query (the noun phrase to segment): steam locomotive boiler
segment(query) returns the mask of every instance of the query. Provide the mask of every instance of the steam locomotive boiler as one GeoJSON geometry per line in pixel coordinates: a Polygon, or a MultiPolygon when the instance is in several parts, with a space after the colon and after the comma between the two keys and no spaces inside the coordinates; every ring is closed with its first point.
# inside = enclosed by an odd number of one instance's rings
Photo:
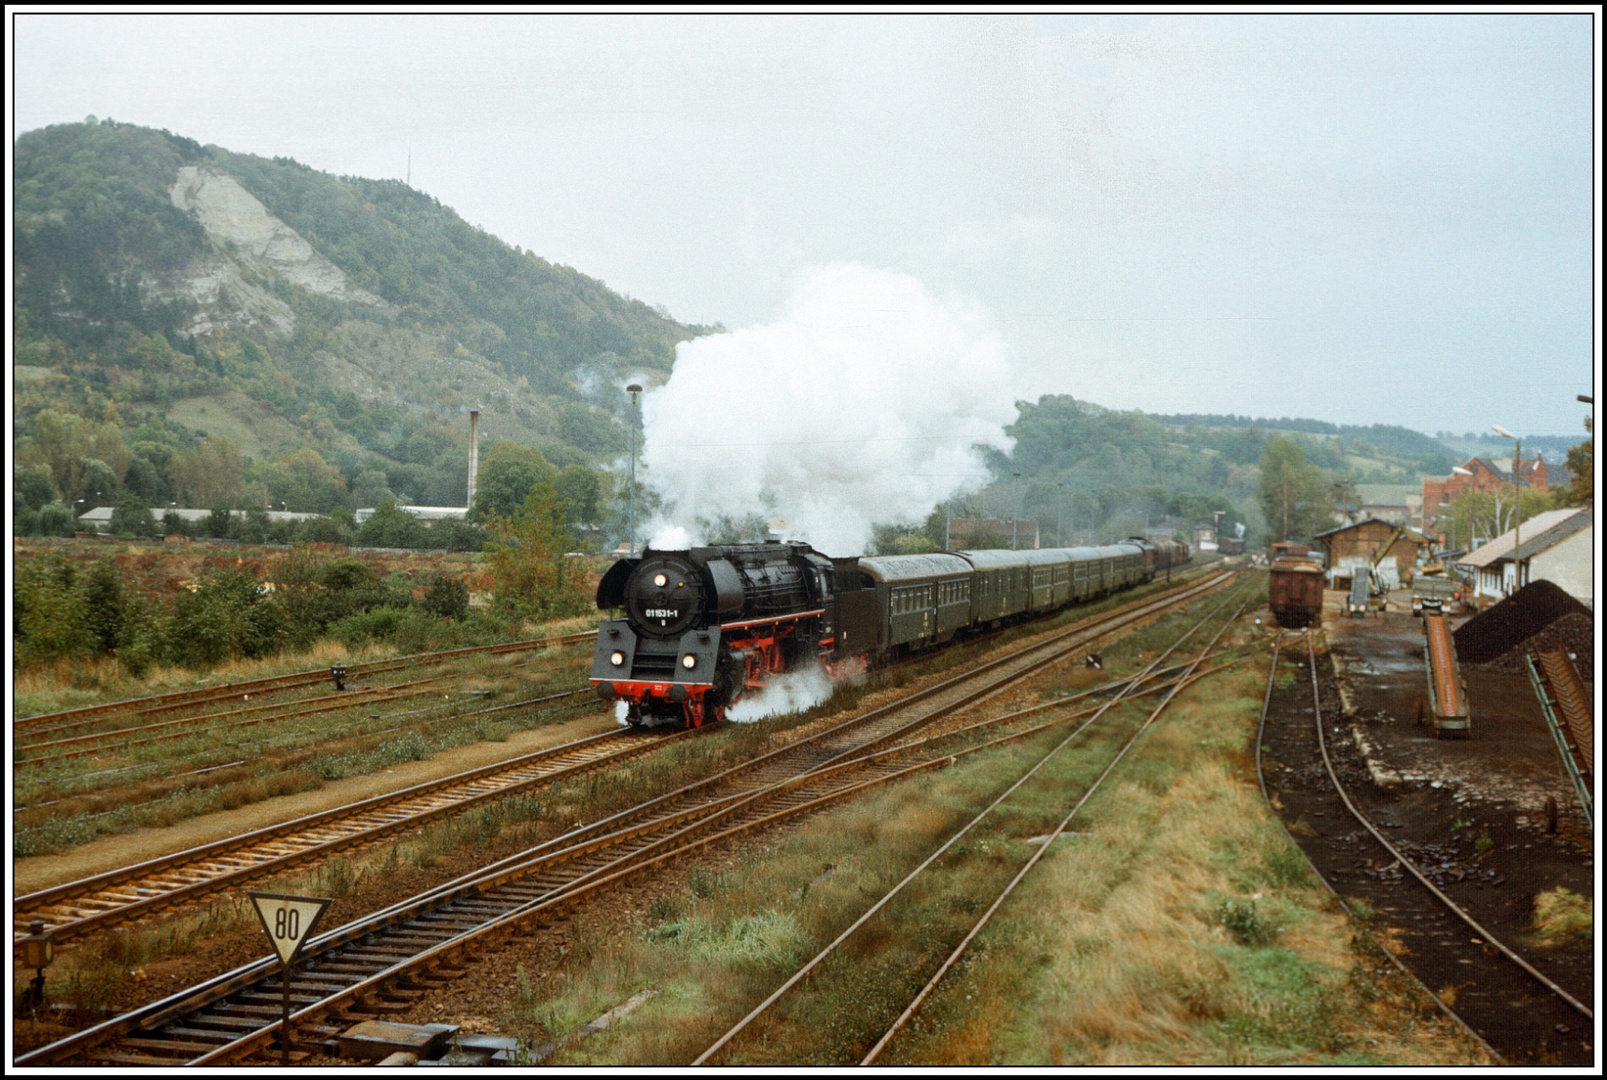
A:
{"type": "Polygon", "coordinates": [[[834,659],[835,562],[802,543],[696,547],[686,551],[645,551],[641,558],[618,561],[601,580],[596,598],[600,609],[623,608],[626,617],[601,623],[591,680],[602,698],[626,701],[630,723],[646,726],[680,722],[693,727],[718,718],[750,688],[806,659],[834,659]]]}

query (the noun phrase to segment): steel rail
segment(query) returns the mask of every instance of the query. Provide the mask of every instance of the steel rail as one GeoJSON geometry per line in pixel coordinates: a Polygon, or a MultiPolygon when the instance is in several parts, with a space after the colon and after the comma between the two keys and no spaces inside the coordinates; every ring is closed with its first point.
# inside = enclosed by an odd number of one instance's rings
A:
{"type": "MultiPolygon", "coordinates": [[[[895,898],[902,890],[994,810],[1067,745],[1125,696],[1120,694],[1100,707],[1092,718],[1069,734],[983,810],[953,835],[837,937],[692,1062],[693,1066],[704,1065],[743,1030],[809,974],[844,942],[895,898]]],[[[1203,622],[1199,623],[1153,661],[1129,683],[1133,686],[1145,675],[1152,671],[1203,622]]]]}
{"type": "MultiPolygon", "coordinates": [[[[83,757],[119,753],[136,747],[205,735],[241,727],[253,726],[363,706],[387,703],[421,695],[427,691],[413,688],[454,677],[448,674],[436,676],[353,693],[372,696],[351,697],[329,704],[237,720],[192,731],[179,731],[130,740],[118,744],[87,747],[34,757],[14,758],[14,767],[34,766],[83,757]]],[[[65,743],[73,744],[174,725],[192,724],[261,709],[276,708],[303,703],[277,703],[252,708],[185,718],[156,725],[81,736],[51,744],[16,745],[13,752],[25,752],[65,743]]]]}
{"type": "Polygon", "coordinates": [[[1125,756],[1183,688],[1194,683],[1194,674],[1220,638],[1242,614],[1246,604],[1242,604],[1187,668],[1184,676],[1177,680],[1143,722],[1124,743],[1108,764],[1063,819],[1006,886],[897,1019],[860,1062],[861,1067],[871,1065],[927,999],[1024,878],[1050,850],[1054,842],[1063,834],[1073,818],[1088,802],[1125,756]]]}
{"type": "Polygon", "coordinates": [[[1593,1020],[1593,1011],[1535,968],[1500,940],[1492,935],[1465,910],[1442,891],[1405,855],[1385,838],[1382,834],[1351,800],[1332,764],[1323,732],[1314,645],[1308,633],[1307,644],[1314,702],[1316,703],[1318,742],[1329,777],[1348,810],[1420,883],[1487,943],[1492,945],[1525,972],[1586,1018],[1593,1020]]]}
{"type": "Polygon", "coordinates": [[[191,904],[224,889],[412,829],[490,799],[500,798],[624,760],[668,743],[686,732],[652,735],[616,729],[360,801],[134,865],[18,897],[13,904],[14,948],[26,933],[29,921],[43,918],[58,943],[111,924],[129,922],[154,911],[191,904]],[[636,744],[598,754],[599,747],[624,739],[636,744]]]}
{"type": "MultiPolygon", "coordinates": [[[[1280,629],[1273,642],[1272,655],[1256,736],[1255,764],[1259,787],[1264,800],[1286,838],[1301,853],[1313,875],[1319,880],[1355,924],[1359,923],[1355,911],[1300,846],[1280,815],[1273,810],[1262,764],[1262,756],[1266,725],[1284,631],[1280,629]]],[[[1380,948],[1398,973],[1406,977],[1435,1004],[1438,1009],[1499,1063],[1503,1057],[1438,995],[1434,992],[1390,950],[1380,948]]],[[[1314,709],[1321,724],[1319,702],[1314,698],[1314,709]]],[[[1309,640],[1313,631],[1307,629],[1304,636],[1309,640]]]]}
{"type": "MultiPolygon", "coordinates": [[[[217,686],[124,700],[14,719],[13,730],[73,719],[70,727],[108,713],[132,710],[146,713],[164,711],[203,701],[277,689],[290,689],[331,679],[329,669],[324,668],[217,686]]],[[[596,630],[567,635],[425,653],[350,665],[347,677],[353,679],[406,666],[414,666],[481,652],[497,654],[576,644],[596,638],[596,630]]]]}
{"type": "MultiPolygon", "coordinates": [[[[1233,577],[1226,573],[1160,598],[1151,598],[1130,609],[1104,613],[948,679],[861,714],[766,753],[576,829],[530,850],[531,855],[590,837],[620,838],[625,833],[617,831],[626,823],[658,809],[673,817],[672,807],[700,791],[724,785],[746,774],[761,775],[786,757],[837,738],[849,736],[878,721],[949,692],[974,679],[1053,645],[1061,652],[1072,651],[1137,620],[1208,593],[1233,577]],[[1059,645],[1068,637],[1076,638],[1069,646],[1059,645]]],[[[908,727],[926,724],[995,690],[991,683],[942,711],[921,716],[886,733],[885,738],[895,738],[908,727]]],[[[863,751],[871,742],[860,742],[834,754],[828,749],[810,768],[818,768],[845,754],[863,751]]]]}
{"type": "MultiPolygon", "coordinates": [[[[1017,733],[989,743],[904,766],[809,797],[775,811],[750,817],[711,835],[704,835],[675,846],[671,841],[685,839],[688,834],[705,831],[708,822],[699,822],[652,846],[668,848],[642,861],[640,850],[590,871],[561,889],[553,889],[463,935],[443,942],[416,956],[397,963],[340,992],[335,998],[315,1003],[292,1018],[301,1025],[345,1001],[354,1001],[375,992],[385,983],[405,976],[410,970],[455,953],[466,952],[486,938],[526,920],[551,907],[568,903],[631,875],[730,837],[817,810],[828,804],[873,787],[951,762],[954,758],[986,749],[998,742],[1022,736],[1017,733]]],[[[262,1047],[277,1031],[278,1023],[270,1023],[208,1053],[193,1064],[214,1064],[237,1059],[262,1047]]],[[[822,772],[842,772],[885,755],[830,765],[820,772],[802,775],[775,785],[762,794],[773,795],[783,789],[822,779],[822,772]]],[[[724,816],[740,807],[729,806],[717,816],[724,816]]]]}
{"type": "MultiPolygon", "coordinates": [[[[1049,647],[1068,637],[1074,637],[1073,649],[1086,642],[1154,612],[1186,601],[1213,588],[1229,578],[1229,574],[1190,586],[1175,593],[1146,601],[1131,609],[1105,613],[1060,632],[1048,639],[1026,646],[969,672],[908,696],[903,700],[870,712],[810,737],[677,790],[659,798],[565,835],[540,847],[551,847],[565,840],[572,845],[590,831],[593,835],[627,817],[637,817],[654,806],[667,804],[671,799],[683,799],[697,790],[727,781],[737,774],[762,769],[767,763],[783,754],[793,753],[806,744],[822,741],[847,729],[856,729],[891,712],[944,692],[958,682],[967,680],[1036,651],[1049,647]]],[[[72,926],[79,933],[127,914],[137,914],[166,904],[168,897],[180,894],[189,897],[216,891],[215,887],[205,883],[187,883],[181,891],[167,890],[159,895],[131,901],[126,898],[107,900],[108,909],[97,915],[77,915],[61,926],[65,932],[72,926]]],[[[193,864],[197,858],[210,857],[219,848],[235,849],[250,841],[275,843],[292,824],[305,828],[316,828],[334,817],[351,817],[350,808],[338,808],[307,820],[262,830],[255,834],[182,854],[195,856],[186,862],[193,864]]],[[[224,883],[235,882],[237,873],[260,877],[260,869],[253,867],[248,870],[227,869],[212,879],[224,883]]],[[[14,910],[14,939],[23,933],[25,906],[20,899],[14,910]]],[[[294,861],[320,857],[330,852],[321,847],[294,861]]],[[[129,872],[142,869],[137,867],[113,873],[125,882],[129,879],[129,872]]],[[[41,904],[25,905],[29,913],[39,912],[41,904]]],[[[370,801],[394,801],[394,798],[379,797],[370,801]]],[[[499,711],[513,706],[498,706],[486,711],[499,711]]],[[[282,867],[287,863],[275,861],[271,866],[282,867]]],[[[353,839],[348,842],[354,844],[361,841],[353,839]]]]}
{"type": "MultiPolygon", "coordinates": [[[[392,930],[400,923],[420,912],[431,910],[447,911],[455,904],[473,904],[482,909],[492,905],[486,886],[509,888],[506,882],[532,872],[531,866],[518,855],[486,870],[482,870],[325,935],[307,945],[308,952],[318,955],[346,941],[392,930]]],[[[30,1062],[55,1061],[135,1029],[151,1030],[168,1019],[222,998],[234,991],[264,979],[271,964],[265,959],[151,1006],[109,1021],[31,1054],[25,1059],[30,1062]]],[[[675,856],[678,850],[670,850],[640,863],[641,853],[639,849],[614,862],[632,862],[631,867],[608,874],[589,871],[581,876],[585,881],[576,890],[556,892],[536,886],[531,900],[539,902],[541,908],[565,902],[628,874],[675,856]]],[[[531,850],[526,856],[544,848],[551,849],[628,815],[628,810],[596,825],[583,827],[531,850]]],[[[1225,575],[1166,599],[1168,604],[1182,603],[1212,589],[1232,575],[1225,575]]],[[[619,835],[604,835],[578,845],[572,843],[562,854],[572,857],[581,849],[596,850],[618,842],[619,835]]],[[[370,993],[378,983],[416,965],[410,961],[401,965],[383,965],[388,969],[362,984],[370,993]]],[[[1056,635],[1057,640],[1069,633],[1096,631],[1092,636],[1108,631],[1111,618],[1107,616],[1056,635]]],[[[503,923],[494,918],[469,935],[457,935],[449,944],[468,942],[484,931],[495,929],[503,923]]],[[[795,806],[735,827],[739,830],[755,827],[772,819],[801,811],[795,806]]],[[[729,806],[749,793],[713,799],[703,808],[729,806]]],[[[734,830],[727,830],[694,841],[680,850],[688,850],[712,842],[734,830]]],[[[902,772],[945,764],[951,755],[944,754],[929,762],[894,772],[902,772]]],[[[299,1016],[324,1009],[335,1003],[333,999],[309,1005],[299,1016]]],[[[670,824],[678,824],[691,815],[683,812],[669,814],[670,824]]],[[[1046,643],[1040,642],[1020,650],[1017,656],[1041,650],[1046,643]]],[[[660,797],[642,806],[662,804],[668,797],[660,797]]],[[[438,953],[432,950],[420,962],[428,961],[438,953]]],[[[1013,681],[1018,673],[1011,672],[1002,677],[1013,681]]],[[[503,920],[522,918],[524,914],[516,913],[503,920]]],[[[528,894],[532,886],[521,886],[519,891],[528,894]]],[[[398,931],[417,938],[417,931],[398,931]]],[[[707,786],[705,780],[689,787],[707,786]]],[[[824,798],[842,797],[842,791],[824,798]]],[[[1145,604],[1145,609],[1154,609],[1154,604],[1145,604]]],[[[698,827],[696,831],[704,831],[706,823],[698,827]]],[[[662,828],[666,820],[660,819],[657,823],[662,828]]],[[[683,836],[690,830],[682,829],[678,832],[683,836]]],[[[991,669],[997,665],[991,663],[983,667],[991,669]]],[[[872,710],[879,714],[886,710],[872,710]]],[[[815,803],[804,803],[805,808],[815,803]]],[[[263,1030],[257,1034],[266,1037],[263,1030]]]]}

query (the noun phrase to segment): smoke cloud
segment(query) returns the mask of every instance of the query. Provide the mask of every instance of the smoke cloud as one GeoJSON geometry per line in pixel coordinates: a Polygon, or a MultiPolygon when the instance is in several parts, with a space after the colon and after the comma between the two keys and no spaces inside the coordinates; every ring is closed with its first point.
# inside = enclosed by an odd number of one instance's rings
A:
{"type": "Polygon", "coordinates": [[[1014,443],[1002,430],[1016,415],[1006,349],[982,309],[964,300],[936,298],[912,277],[849,263],[826,267],[803,278],[778,321],[681,343],[672,376],[643,399],[645,481],[663,498],[662,516],[645,530],[656,549],[709,541],[719,522],[783,518],[786,538],[808,541],[828,555],[863,554],[875,523],[921,522],[941,500],[983,486],[985,469],[977,443],[1008,451],[1014,443]]]}
{"type": "Polygon", "coordinates": [[[765,686],[756,694],[746,696],[727,709],[726,718],[730,722],[749,723],[774,716],[803,711],[829,698],[833,691],[833,682],[821,667],[813,663],[767,679],[765,686]]]}

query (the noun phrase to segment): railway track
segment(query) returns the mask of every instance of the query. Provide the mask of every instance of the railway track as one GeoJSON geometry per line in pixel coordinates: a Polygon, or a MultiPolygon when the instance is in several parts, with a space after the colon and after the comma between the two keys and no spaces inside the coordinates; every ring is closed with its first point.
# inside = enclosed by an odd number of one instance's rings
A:
{"type": "MultiPolygon", "coordinates": [[[[480,768],[16,898],[13,902],[14,943],[28,933],[30,921],[41,920],[59,944],[98,930],[184,909],[223,891],[408,832],[481,803],[543,786],[601,767],[626,761],[677,737],[623,730],[606,732],[480,768]]],[[[487,713],[525,707],[590,693],[589,688],[481,710],[487,713]]]]}
{"type": "MultiPolygon", "coordinates": [[[[117,714],[148,718],[187,708],[221,701],[246,700],[253,695],[271,694],[334,682],[330,669],[324,668],[217,686],[125,700],[13,719],[14,739],[72,730],[117,714]]],[[[447,650],[350,665],[345,677],[354,681],[380,673],[435,663],[466,655],[512,653],[595,642],[596,630],[568,635],[447,650]]]]}
{"type": "MultiPolygon", "coordinates": [[[[711,1063],[734,1039],[767,1012],[872,919],[1063,750],[1119,702],[1141,696],[1140,688],[1155,678],[1162,661],[1215,616],[1219,604],[1117,691],[1116,696],[1099,708],[1061,718],[1061,723],[1084,715],[1089,718],[1059,741],[981,812],[965,824],[832,941],[692,1062],[693,1066],[711,1063]]],[[[1243,610],[1242,602],[1201,653],[1163,684],[1152,686],[1148,690],[1166,689],[1166,696],[1116,751],[1098,777],[1087,787],[1072,809],[973,925],[894,1023],[859,1064],[870,1065],[917,1010],[1021,880],[1038,862],[1138,739],[1167,706],[1178,691],[1195,680],[1198,668],[1223,634],[1243,610]]],[[[982,745],[991,746],[1005,740],[995,738],[982,745]]],[[[1030,732],[1019,732],[1005,738],[1019,738],[1030,732]]],[[[1053,725],[1039,725],[1033,732],[1053,725]]]]}
{"type": "MultiPolygon", "coordinates": [[[[316,938],[305,946],[306,966],[291,979],[292,1026],[301,1038],[323,1043],[358,1016],[402,1012],[430,988],[467,970],[476,950],[492,949],[504,936],[529,933],[542,913],[570,904],[625,877],[745,831],[765,827],[917,769],[941,766],[952,756],[945,752],[913,765],[881,760],[889,749],[937,721],[994,696],[1033,672],[1149,615],[1192,601],[1232,580],[1225,573],[1172,594],[1087,620],[881,708],[854,717],[751,761],[645,802],[316,938]]],[[[265,959],[21,1057],[17,1064],[162,1065],[236,1062],[268,1049],[278,1033],[277,1004],[284,989],[273,961],[265,959]]]]}
{"type": "Polygon", "coordinates": [[[1593,1015],[1587,987],[1568,988],[1499,939],[1433,881],[1431,875],[1388,837],[1351,794],[1369,784],[1367,771],[1329,703],[1337,700],[1337,692],[1324,695],[1315,646],[1308,630],[1304,676],[1286,689],[1275,687],[1276,658],[1269,679],[1266,708],[1273,719],[1258,742],[1258,768],[1262,747],[1274,763],[1262,783],[1268,798],[1311,863],[1319,878],[1354,911],[1358,899],[1372,909],[1400,946],[1388,950],[1397,966],[1410,972],[1439,1007],[1505,1062],[1529,1064],[1591,1064],[1593,1015]]]}

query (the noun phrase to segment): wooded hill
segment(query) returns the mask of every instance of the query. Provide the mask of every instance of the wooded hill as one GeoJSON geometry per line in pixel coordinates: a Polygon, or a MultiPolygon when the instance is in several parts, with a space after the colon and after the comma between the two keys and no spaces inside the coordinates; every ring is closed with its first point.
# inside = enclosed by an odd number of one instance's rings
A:
{"type": "MultiPolygon", "coordinates": [[[[1066,395],[1046,395],[1034,402],[1018,402],[1019,418],[1006,430],[1018,440],[1012,455],[991,454],[990,467],[997,480],[973,498],[956,502],[953,513],[1008,518],[1019,503],[1023,517],[1037,520],[1045,544],[1053,543],[1058,527],[1071,542],[1107,542],[1159,526],[1186,531],[1226,510],[1219,523],[1227,536],[1242,522],[1252,543],[1264,541],[1266,525],[1258,500],[1261,461],[1270,440],[1290,439],[1330,483],[1416,485],[1424,475],[1446,474],[1457,461],[1450,450],[1432,437],[1402,427],[1338,425],[1319,420],[1291,418],[1276,420],[1220,415],[1158,415],[1110,409],[1066,395]]],[[[942,544],[942,513],[930,518],[922,532],[930,543],[942,544]]],[[[901,535],[898,529],[881,530],[881,545],[891,551],[901,535]]]]}
{"type": "Polygon", "coordinates": [[[554,465],[599,465],[627,447],[622,384],[634,375],[658,382],[671,370],[675,345],[711,329],[686,325],[572,268],[548,262],[469,225],[438,200],[399,182],[329,175],[288,159],[238,154],[163,131],[108,121],[53,126],[19,136],[14,147],[16,449],[18,466],[46,470],[56,499],[112,501],[114,489],[154,504],[299,503],[289,509],[328,510],[329,504],[370,505],[387,496],[421,503],[462,505],[466,494],[466,406],[482,406],[482,443],[508,440],[540,447],[554,465]],[[175,476],[174,463],[204,442],[232,443],[241,475],[219,482],[217,461],[175,476]]]}

